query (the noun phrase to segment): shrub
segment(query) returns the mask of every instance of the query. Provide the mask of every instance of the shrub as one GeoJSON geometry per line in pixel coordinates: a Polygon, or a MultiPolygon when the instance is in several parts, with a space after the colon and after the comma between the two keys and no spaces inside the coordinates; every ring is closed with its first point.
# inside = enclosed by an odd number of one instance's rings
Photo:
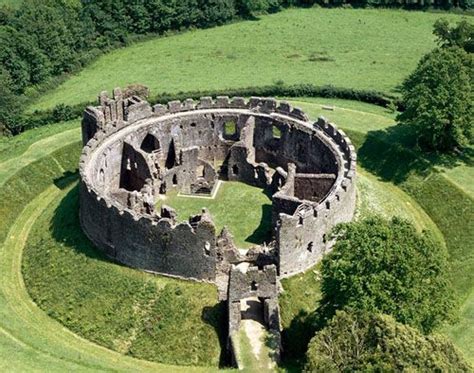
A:
{"type": "Polygon", "coordinates": [[[148,87],[144,85],[140,84],[131,84],[126,87],[123,92],[123,97],[126,98],[134,96],[137,96],[146,99],[150,96],[150,91],[148,87]]]}
{"type": "Polygon", "coordinates": [[[397,218],[387,221],[379,217],[372,217],[363,220],[338,226],[333,233],[337,240],[332,252],[322,259],[322,289],[323,295],[320,311],[324,320],[328,320],[336,310],[347,307],[392,315],[397,321],[419,328],[422,332],[429,332],[443,321],[451,318],[455,303],[451,286],[448,278],[449,272],[446,249],[438,244],[426,233],[419,234],[411,223],[397,218]]]}
{"type": "Polygon", "coordinates": [[[402,123],[417,127],[420,144],[426,148],[442,151],[448,151],[460,147],[466,146],[474,140],[473,125],[474,119],[474,56],[457,47],[442,49],[436,49],[422,58],[414,72],[405,81],[402,87],[404,111],[398,118],[402,123]]]}
{"type": "Polygon", "coordinates": [[[54,122],[56,122],[67,121],[75,118],[76,116],[72,107],[62,104],[58,104],[60,105],[55,106],[52,112],[52,118],[54,122]]]}
{"type": "Polygon", "coordinates": [[[306,372],[348,372],[359,371],[363,372],[412,371],[459,372],[469,372],[471,368],[454,346],[447,338],[435,335],[425,336],[415,329],[397,322],[392,317],[380,314],[354,313],[338,311],[327,327],[317,333],[310,343],[307,356],[306,372]]]}

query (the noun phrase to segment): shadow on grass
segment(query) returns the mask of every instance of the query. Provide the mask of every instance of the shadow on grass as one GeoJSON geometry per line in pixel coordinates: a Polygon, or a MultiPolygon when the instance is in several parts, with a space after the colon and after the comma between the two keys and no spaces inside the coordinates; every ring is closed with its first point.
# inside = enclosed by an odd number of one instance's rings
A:
{"type": "Polygon", "coordinates": [[[201,318],[204,322],[214,328],[219,339],[220,347],[219,367],[221,368],[228,367],[230,363],[230,357],[227,351],[227,334],[226,311],[225,302],[221,301],[213,306],[208,306],[203,308],[201,318]]]}
{"type": "Polygon", "coordinates": [[[291,371],[301,371],[305,362],[305,355],[310,341],[317,331],[316,312],[309,313],[301,309],[298,314],[293,318],[289,326],[283,329],[281,334],[282,338],[283,354],[283,360],[281,365],[291,371]]]}
{"type": "Polygon", "coordinates": [[[265,204],[261,206],[262,210],[262,217],[259,225],[252,234],[245,238],[245,241],[251,243],[256,244],[260,244],[267,243],[271,240],[272,234],[272,204],[265,204]]]}
{"type": "MultiPolygon", "coordinates": [[[[55,240],[64,244],[79,253],[87,256],[91,258],[105,261],[117,264],[109,259],[97,249],[94,246],[85,235],[80,227],[79,218],[79,185],[77,184],[65,195],[56,209],[51,224],[51,228],[52,234],[55,240]]],[[[65,176],[55,180],[54,183],[63,190],[77,180],[77,175],[71,175],[65,172],[65,176]]]]}
{"type": "Polygon", "coordinates": [[[77,181],[79,177],[78,169],[77,168],[74,172],[70,171],[69,171],[64,172],[62,176],[53,180],[54,183],[56,187],[62,190],[66,189],[66,188],[72,184],[72,183],[77,181]]]}
{"type": "MultiPolygon", "coordinates": [[[[383,130],[369,131],[365,137],[361,137],[360,134],[354,133],[354,142],[357,146],[358,162],[363,168],[385,180],[398,184],[405,182],[410,175],[426,176],[433,172],[440,172],[436,167],[453,168],[462,165],[474,166],[474,148],[466,148],[462,152],[446,154],[431,152],[421,151],[417,144],[415,131],[407,125],[402,125],[398,124],[383,130]]],[[[351,131],[347,131],[351,137],[351,131]]]]}

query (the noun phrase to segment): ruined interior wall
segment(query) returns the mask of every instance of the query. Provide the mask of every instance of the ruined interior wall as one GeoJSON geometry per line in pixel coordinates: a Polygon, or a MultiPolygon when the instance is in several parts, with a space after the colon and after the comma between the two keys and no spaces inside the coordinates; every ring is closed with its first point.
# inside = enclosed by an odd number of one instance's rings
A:
{"type": "MultiPolygon", "coordinates": [[[[231,147],[236,147],[229,157],[238,165],[250,166],[243,181],[267,186],[272,183],[271,170],[259,159],[258,150],[264,152],[271,163],[273,157],[281,159],[282,168],[275,179],[276,187],[282,189],[272,198],[277,213],[273,223],[278,224],[276,243],[281,272],[287,275],[304,269],[316,263],[324,246],[322,242],[324,235],[337,222],[351,220],[354,208],[355,191],[352,181],[355,174],[355,154],[352,146],[343,133],[323,119],[313,126],[301,112],[282,102],[278,104],[275,100],[252,98],[248,101],[238,98],[221,97],[216,99],[202,98],[198,103],[191,100],[154,106],[152,114],[144,102],[128,103],[124,118],[135,108],[143,106],[142,119],[132,123],[120,119],[116,112],[114,122],[112,109],[117,107],[106,100],[106,105],[96,109],[95,119],[100,128],[84,148],[80,168],[82,178],[87,184],[88,197],[81,198],[81,212],[84,229],[91,239],[111,256],[124,263],[137,267],[171,274],[204,279],[214,277],[211,263],[215,246],[215,233],[206,235],[207,241],[198,240],[187,222],[183,226],[170,223],[171,229],[183,229],[187,238],[181,243],[179,236],[172,240],[175,251],[171,255],[166,249],[170,247],[157,237],[167,237],[168,232],[154,227],[162,227],[165,221],[155,217],[145,217],[133,209],[121,208],[123,203],[114,199],[113,191],[116,187],[124,141],[130,144],[138,150],[147,134],[153,134],[159,143],[162,169],[171,143],[175,143],[176,157],[183,157],[183,150],[195,146],[198,150],[197,160],[207,161],[211,165],[224,161],[231,147]],[[303,201],[295,196],[295,180],[289,181],[286,162],[294,162],[298,173],[328,172],[337,174],[337,178],[329,193],[311,216],[304,215],[303,219],[297,213],[303,201]],[[279,139],[275,139],[273,132],[271,141],[279,141],[281,146],[274,149],[265,141],[276,122],[280,131],[279,139]],[[192,252],[190,241],[195,241],[196,248],[211,245],[210,253],[192,252]],[[225,130],[227,121],[235,121],[235,132],[229,135],[225,130]],[[249,118],[256,124],[249,127],[249,118]],[[130,237],[125,237],[123,232],[128,232],[130,237]],[[106,218],[108,210],[112,217],[106,218]],[[94,162],[89,161],[94,153],[94,162]],[[341,160],[341,154],[345,154],[345,159],[341,160]],[[310,241],[314,245],[308,249],[310,241]],[[241,141],[243,146],[236,146],[241,141]]],[[[180,158],[170,170],[179,171],[180,158]]],[[[88,109],[86,116],[95,111],[88,109]]],[[[120,199],[131,198],[125,194],[120,199]]]]}
{"type": "Polygon", "coordinates": [[[121,163],[120,180],[119,187],[131,191],[139,191],[144,187],[146,179],[151,179],[151,171],[147,162],[146,155],[141,151],[135,148],[126,142],[124,142],[123,146],[121,163]]]}
{"type": "Polygon", "coordinates": [[[338,166],[334,152],[331,148],[318,137],[310,127],[290,125],[281,118],[257,118],[254,138],[254,142],[256,155],[256,162],[264,162],[275,168],[279,166],[286,170],[289,163],[296,164],[298,173],[337,173],[338,166]],[[280,131],[280,138],[274,138],[274,126],[280,131]],[[294,130],[295,126],[298,130],[294,130]]]}
{"type": "Polygon", "coordinates": [[[294,196],[302,200],[308,200],[314,202],[319,202],[328,194],[336,179],[336,175],[332,174],[295,174],[294,191],[294,196]]]}
{"type": "Polygon", "coordinates": [[[320,261],[322,257],[331,247],[332,242],[329,238],[332,228],[339,223],[351,221],[355,210],[356,196],[355,176],[356,160],[355,150],[349,139],[345,134],[323,118],[319,119],[317,124],[329,138],[334,141],[340,150],[344,161],[344,171],[340,174],[329,195],[320,204],[312,203],[308,204],[308,208],[304,210],[298,207],[293,215],[285,214],[280,214],[279,219],[280,223],[277,228],[276,241],[278,251],[281,277],[287,277],[295,273],[303,271],[320,261]]]}

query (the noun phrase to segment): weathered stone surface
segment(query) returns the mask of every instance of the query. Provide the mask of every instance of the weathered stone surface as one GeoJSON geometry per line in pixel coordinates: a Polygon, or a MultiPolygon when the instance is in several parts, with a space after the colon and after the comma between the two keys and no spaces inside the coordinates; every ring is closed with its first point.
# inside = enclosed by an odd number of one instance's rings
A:
{"type": "Polygon", "coordinates": [[[230,99],[226,95],[217,98],[203,97],[197,104],[190,99],[152,107],[138,96],[127,97],[117,88],[112,99],[104,92],[99,95],[99,106],[86,108],[82,122],[84,149],[80,161],[81,187],[81,221],[84,231],[95,244],[112,258],[130,266],[175,276],[215,281],[217,273],[228,272],[232,265],[247,261],[259,266],[274,264],[277,276],[284,277],[304,270],[317,263],[331,246],[325,236],[335,224],[351,220],[355,206],[355,171],[356,157],[353,145],[344,133],[323,118],[311,124],[304,113],[284,102],[254,97],[247,101],[239,97],[230,99]],[[187,220],[167,207],[156,213],[154,205],[159,196],[172,189],[191,194],[211,193],[219,176],[261,187],[273,194],[272,214],[275,240],[265,249],[250,250],[248,255],[241,255],[227,231],[218,236],[211,218],[205,213],[187,220]]]}
{"type": "Polygon", "coordinates": [[[345,134],[322,117],[315,123],[310,123],[305,113],[285,102],[254,97],[247,102],[241,97],[204,97],[197,103],[190,99],[151,107],[146,101],[135,95],[124,94],[115,88],[113,100],[104,92],[99,95],[99,107],[88,107],[83,114],[82,133],[84,146],[79,165],[81,178],[80,221],[84,232],[97,247],[114,260],[136,268],[184,278],[211,281],[218,285],[220,299],[227,299],[229,329],[228,350],[234,354],[234,338],[242,319],[241,302],[252,297],[262,304],[262,321],[280,347],[280,317],[278,303],[279,279],[307,269],[317,263],[332,244],[326,236],[337,223],[351,221],[355,207],[356,154],[353,146],[345,134]],[[243,252],[236,247],[232,235],[225,227],[218,235],[210,213],[205,209],[199,214],[188,218],[178,216],[172,207],[162,205],[159,214],[155,209],[156,201],[170,190],[191,194],[211,194],[220,177],[260,187],[272,194],[272,220],[274,235],[270,243],[243,252]]]}

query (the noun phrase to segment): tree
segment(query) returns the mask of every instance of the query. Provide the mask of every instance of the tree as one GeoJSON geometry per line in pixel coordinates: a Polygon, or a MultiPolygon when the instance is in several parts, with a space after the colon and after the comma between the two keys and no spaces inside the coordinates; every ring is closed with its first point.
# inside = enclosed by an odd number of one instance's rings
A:
{"type": "Polygon", "coordinates": [[[251,17],[255,13],[261,12],[269,10],[274,10],[278,9],[280,5],[278,0],[236,0],[236,7],[239,14],[245,17],[251,17]]]}
{"type": "Polygon", "coordinates": [[[474,136],[473,130],[474,112],[474,56],[457,47],[448,47],[434,50],[422,58],[414,72],[405,80],[402,86],[402,98],[405,111],[398,116],[398,120],[402,123],[415,126],[418,133],[420,145],[427,148],[442,151],[449,151],[472,143],[474,136]]]}
{"type": "Polygon", "coordinates": [[[336,315],[324,329],[317,333],[310,343],[307,354],[306,372],[352,372],[356,371],[365,372],[415,371],[436,372],[470,372],[471,368],[454,346],[447,338],[436,335],[425,336],[415,329],[397,322],[392,317],[380,314],[356,313],[338,311],[336,315]]]}
{"type": "Polygon", "coordinates": [[[4,132],[14,132],[13,126],[14,126],[22,109],[21,101],[19,96],[15,95],[13,88],[13,82],[8,71],[0,66],[0,134],[4,132]]]}
{"type": "Polygon", "coordinates": [[[455,304],[452,288],[448,278],[449,272],[446,248],[438,244],[426,232],[419,234],[411,223],[397,218],[388,221],[378,217],[371,217],[364,220],[340,225],[333,231],[337,241],[332,252],[322,260],[322,290],[323,294],[320,311],[325,320],[329,320],[338,309],[350,308],[383,313],[393,316],[397,321],[416,327],[426,333],[451,317],[455,304]]]}
{"type": "Polygon", "coordinates": [[[465,49],[469,53],[474,53],[474,24],[465,20],[459,21],[455,27],[450,27],[449,21],[445,19],[440,19],[435,22],[433,32],[438,38],[438,44],[443,47],[459,47],[465,49]]]}

